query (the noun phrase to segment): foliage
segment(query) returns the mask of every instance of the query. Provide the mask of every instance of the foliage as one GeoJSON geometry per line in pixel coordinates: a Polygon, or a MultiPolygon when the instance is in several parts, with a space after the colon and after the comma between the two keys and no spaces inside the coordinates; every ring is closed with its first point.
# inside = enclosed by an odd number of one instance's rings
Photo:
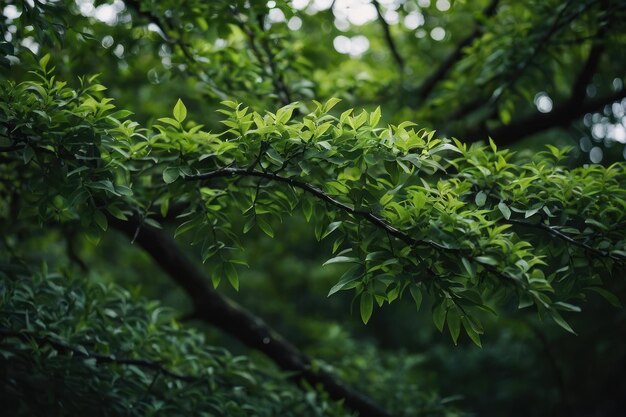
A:
{"type": "MultiPolygon", "coordinates": [[[[328,293],[355,288],[363,321],[368,322],[375,302],[380,306],[409,292],[419,308],[424,292],[434,298],[433,322],[441,331],[446,322],[455,344],[462,328],[479,345],[482,326],[477,317],[479,310],[492,310],[482,298],[497,297],[508,285],[518,294],[520,307],[534,305],[572,333],[559,311],[580,311],[568,301],[582,295],[582,289],[601,287],[599,273],[626,259],[626,241],[615,225],[624,225],[624,166],[619,164],[566,170],[558,164],[565,152],[553,147],[525,163],[513,164],[511,152],[464,144],[434,137],[434,132],[415,130],[410,122],[378,129],[380,110],[352,115],[351,109],[336,117],[328,114],[337,100],[315,104],[315,110],[292,122],[293,104],[261,116],[234,102],[224,101],[227,131],[216,133],[204,132],[201,125],[185,122],[188,110],[179,99],[170,117],[160,118],[150,131],[131,121],[117,119],[128,114],[125,110],[114,112],[110,99],[97,97],[101,84],[85,85],[77,92],[54,80],[46,56],[40,61],[42,83],[29,81],[6,87],[3,120],[10,128],[11,145],[22,154],[17,164],[35,169],[34,182],[19,182],[29,194],[33,222],[80,220],[95,238],[107,228],[107,214],[123,220],[138,211],[146,224],[159,224],[151,209],[166,217],[170,206],[188,203],[175,235],[193,231],[192,242],[200,245],[203,262],[214,257],[212,279],[216,288],[223,277],[238,289],[239,241],[226,206],[235,206],[244,216],[243,234],[255,226],[273,238],[272,224],[300,209],[308,220],[314,216],[317,240],[334,236],[333,257],[326,262],[354,264],[328,293]],[[511,232],[512,225],[542,229],[553,238],[569,243],[550,250],[532,235],[511,232]],[[238,184],[215,188],[213,179],[236,176],[238,184]],[[313,210],[319,199],[332,211],[313,210]],[[547,255],[563,261],[546,264],[547,255]],[[141,185],[156,185],[142,190],[141,185]]],[[[21,166],[10,170],[19,175],[21,166]]]]}
{"type": "MultiPolygon", "coordinates": [[[[360,23],[343,2],[238,1],[234,2],[74,1],[8,2],[0,26],[5,37],[0,78],[0,226],[6,248],[0,345],[7,382],[1,395],[18,414],[57,406],[59,415],[88,411],[105,415],[155,413],[165,406],[171,414],[253,415],[460,415],[450,403],[460,397],[435,392],[455,390],[427,371],[433,362],[452,375],[464,371],[439,358],[451,352],[423,322],[426,317],[461,347],[480,346],[495,331],[493,357],[507,357],[500,329],[528,348],[537,337],[552,357],[540,320],[549,318],[565,332],[590,336],[589,324],[574,315],[588,306],[599,313],[598,296],[619,309],[626,252],[626,164],[612,153],[623,126],[623,6],[617,2],[565,1],[415,2],[363,1],[372,18],[360,23]],[[156,266],[125,253],[126,241],[111,240],[111,228],[122,232],[144,249],[193,302],[189,317],[211,324],[266,355],[303,386],[299,389],[261,358],[242,359],[212,344],[239,350],[242,346],[180,326],[155,303],[132,297],[122,288],[139,281],[158,298],[167,299],[171,292],[155,282],[156,266]],[[314,358],[300,352],[256,317],[222,295],[226,293],[274,317],[314,358]],[[329,323],[328,310],[353,313],[368,327],[329,323]],[[552,129],[569,125],[587,135],[574,148],[552,129]],[[303,251],[310,261],[267,260],[272,250],[289,241],[279,253],[303,251]],[[223,308],[224,319],[208,316],[201,297],[208,295],[223,308]],[[324,278],[309,295],[305,276],[322,264],[324,278]],[[419,336],[401,335],[404,324],[389,324],[398,318],[420,324],[419,336]],[[385,351],[385,336],[395,330],[406,342],[385,351]],[[45,259],[60,273],[29,273],[45,259]],[[59,236],[67,243],[67,266],[53,254],[60,252],[59,236]],[[255,283],[254,270],[264,276],[276,273],[277,262],[288,271],[255,283]],[[109,259],[126,259],[132,267],[110,266],[109,259]],[[23,401],[35,391],[41,394],[41,403],[23,401]],[[197,271],[187,255],[205,264],[197,271]],[[516,142],[540,132],[535,142],[516,142]],[[309,233],[318,243],[305,243],[309,233]],[[117,284],[101,284],[112,276],[117,284]]],[[[466,353],[473,365],[492,352],[466,353]]],[[[511,403],[521,389],[515,385],[502,395],[511,403]]],[[[536,395],[549,403],[552,394],[536,395]]]]}
{"type": "Polygon", "coordinates": [[[186,329],[173,319],[172,312],[156,303],[137,299],[118,286],[89,283],[57,273],[49,273],[45,268],[32,276],[27,272],[3,271],[0,306],[3,343],[1,348],[3,383],[1,398],[7,413],[29,415],[73,415],[80,412],[95,415],[187,415],[191,413],[205,416],[276,415],[347,415],[337,404],[331,403],[312,392],[305,394],[270,369],[258,368],[245,358],[234,356],[222,349],[207,346],[203,336],[192,330],[186,329]]]}

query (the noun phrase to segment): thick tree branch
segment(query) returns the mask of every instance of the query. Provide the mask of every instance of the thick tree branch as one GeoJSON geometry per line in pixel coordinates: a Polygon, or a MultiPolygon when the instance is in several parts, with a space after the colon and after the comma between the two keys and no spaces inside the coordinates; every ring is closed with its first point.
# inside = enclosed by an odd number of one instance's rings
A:
{"type": "Polygon", "coordinates": [[[184,254],[173,239],[163,232],[148,225],[142,225],[136,216],[128,221],[121,221],[111,217],[108,224],[132,238],[139,226],[140,232],[135,240],[155,261],[189,296],[195,309],[193,317],[215,326],[250,347],[264,353],[276,363],[281,369],[296,373],[294,378],[304,380],[313,386],[321,385],[331,398],[344,401],[347,407],[359,413],[360,417],[391,417],[388,413],[377,405],[369,398],[347,386],[332,374],[322,370],[314,370],[311,359],[291,344],[259,318],[243,308],[233,301],[213,290],[209,285],[210,280],[201,269],[184,254]]]}
{"type": "Polygon", "coordinates": [[[527,136],[555,127],[565,126],[586,113],[599,109],[605,105],[624,97],[624,91],[620,91],[611,95],[585,101],[587,87],[597,70],[606,47],[604,39],[609,27],[610,20],[602,26],[585,62],[572,85],[570,97],[550,113],[546,114],[537,114],[515,121],[508,125],[504,125],[492,130],[488,130],[483,122],[480,128],[474,129],[463,136],[465,140],[471,141],[483,139],[489,135],[500,145],[508,145],[527,136]]]}
{"type": "MultiPolygon", "coordinates": [[[[467,36],[461,40],[454,50],[439,66],[431,75],[426,78],[418,89],[416,94],[413,96],[408,104],[414,107],[423,104],[438,84],[443,81],[454,65],[461,60],[464,55],[464,50],[483,34],[484,28],[482,22],[478,22],[474,30],[467,36]]],[[[482,13],[485,19],[494,15],[497,10],[499,0],[492,0],[482,13]]]]}
{"type": "Polygon", "coordinates": [[[509,146],[526,137],[538,133],[554,128],[567,126],[585,114],[600,110],[606,105],[622,99],[626,96],[626,89],[625,89],[600,97],[589,99],[577,106],[573,106],[570,100],[554,107],[550,113],[538,113],[526,116],[507,125],[502,125],[492,129],[484,128],[476,128],[453,136],[461,137],[468,142],[472,142],[485,139],[490,136],[500,146],[509,146]]]}
{"type": "Polygon", "coordinates": [[[586,96],[586,90],[598,68],[601,57],[605,49],[605,43],[603,39],[604,35],[604,31],[598,34],[599,37],[593,45],[590,51],[588,58],[573,84],[570,97],[570,102],[573,107],[583,102],[586,96]]]}
{"type": "Polygon", "coordinates": [[[596,3],[594,1],[590,1],[584,4],[579,8],[568,15],[565,14],[574,1],[570,0],[562,6],[549,28],[538,37],[534,47],[530,50],[530,54],[523,60],[516,63],[513,67],[506,71],[491,78],[482,84],[486,85],[499,79],[504,83],[493,93],[488,97],[484,96],[463,104],[449,117],[453,120],[458,120],[465,117],[486,106],[491,108],[486,117],[482,118],[476,125],[475,130],[480,130],[484,131],[487,120],[494,118],[497,114],[496,107],[498,102],[502,97],[502,93],[506,91],[510,91],[549,43],[550,39],[555,36],[558,32],[584,13],[596,3]]]}
{"type": "Polygon", "coordinates": [[[401,74],[403,73],[405,64],[404,60],[397,47],[391,33],[389,25],[383,16],[380,4],[377,0],[372,0],[372,3],[376,9],[378,16],[378,20],[380,23],[383,30],[386,42],[388,47],[401,74]]]}

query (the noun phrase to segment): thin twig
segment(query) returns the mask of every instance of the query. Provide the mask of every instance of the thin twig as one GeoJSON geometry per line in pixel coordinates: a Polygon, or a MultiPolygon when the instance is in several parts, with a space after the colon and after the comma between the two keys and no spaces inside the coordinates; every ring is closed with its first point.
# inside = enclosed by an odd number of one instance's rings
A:
{"type": "Polygon", "coordinates": [[[109,355],[102,355],[91,353],[85,351],[56,340],[48,336],[42,336],[27,332],[16,331],[4,328],[0,328],[0,338],[16,338],[26,342],[35,341],[39,346],[48,345],[61,353],[70,354],[77,357],[95,360],[97,364],[115,364],[129,366],[136,366],[152,370],[164,375],[187,382],[193,382],[199,380],[200,378],[193,376],[184,375],[168,370],[160,364],[156,362],[143,359],[135,359],[119,358],[109,355]]]}
{"type": "Polygon", "coordinates": [[[227,167],[213,171],[196,175],[186,176],[185,179],[190,181],[207,180],[217,178],[243,176],[254,177],[259,177],[285,183],[313,195],[319,199],[350,214],[363,218],[371,224],[385,231],[389,234],[401,240],[410,246],[416,246],[421,244],[425,244],[439,250],[458,252],[462,249],[448,247],[433,241],[416,239],[391,225],[380,217],[368,211],[356,209],[350,205],[346,204],[327,194],[322,190],[310,184],[295,178],[282,176],[272,172],[268,172],[230,167],[227,167]]]}
{"type": "MultiPolygon", "coordinates": [[[[275,92],[283,106],[292,103],[291,94],[282,76],[282,72],[279,72],[270,46],[266,39],[261,39],[260,42],[252,29],[242,21],[238,14],[238,10],[235,6],[232,11],[236,24],[247,37],[250,49],[261,67],[270,79],[273,85],[275,92]],[[259,49],[257,42],[259,42],[263,50],[259,49]]],[[[261,21],[259,24],[261,31],[263,23],[261,21]]]]}
{"type": "Polygon", "coordinates": [[[205,76],[201,77],[210,87],[215,95],[222,100],[228,98],[228,94],[221,90],[205,70],[201,68],[201,65],[191,52],[179,33],[175,38],[170,35],[170,31],[174,31],[173,25],[169,22],[163,22],[159,16],[150,11],[143,10],[139,0],[126,0],[125,4],[131,8],[140,16],[157,26],[163,35],[165,41],[170,44],[178,47],[190,66],[196,66],[199,73],[205,76]]]}

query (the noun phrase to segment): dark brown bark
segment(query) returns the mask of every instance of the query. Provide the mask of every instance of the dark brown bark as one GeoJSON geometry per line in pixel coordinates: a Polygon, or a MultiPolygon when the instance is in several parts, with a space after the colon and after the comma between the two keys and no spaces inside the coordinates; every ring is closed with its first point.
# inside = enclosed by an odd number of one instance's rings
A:
{"type": "Polygon", "coordinates": [[[479,128],[453,135],[459,137],[468,142],[472,142],[480,140],[485,140],[490,136],[500,146],[509,146],[527,137],[550,129],[569,126],[574,121],[588,113],[600,110],[606,105],[626,97],[626,88],[608,95],[587,100],[580,104],[574,103],[569,100],[559,105],[554,107],[550,113],[535,113],[514,121],[507,125],[502,125],[492,129],[486,128],[479,128]]]}
{"type": "Polygon", "coordinates": [[[404,70],[405,62],[402,56],[399,51],[391,33],[389,25],[383,16],[380,4],[377,0],[373,0],[372,3],[375,7],[377,12],[378,18],[379,23],[381,24],[387,45],[401,74],[404,70]]]}
{"type": "MultiPolygon", "coordinates": [[[[444,60],[431,75],[426,78],[418,89],[415,95],[409,99],[408,105],[412,107],[417,107],[421,106],[440,82],[443,81],[453,66],[463,58],[464,54],[464,50],[483,34],[484,28],[482,22],[478,22],[474,30],[467,36],[460,41],[453,52],[449,55],[444,60]]],[[[482,13],[484,17],[490,17],[494,15],[497,10],[499,0],[492,0],[482,13]]]]}
{"type": "Polygon", "coordinates": [[[142,223],[135,217],[126,222],[110,217],[109,222],[111,226],[127,235],[131,240],[139,229],[135,242],[141,246],[170,277],[173,281],[183,289],[191,299],[194,309],[193,317],[203,321],[216,327],[250,347],[264,353],[283,370],[295,373],[294,379],[303,380],[314,386],[320,385],[334,400],[343,400],[345,405],[350,409],[358,412],[361,417],[391,417],[388,413],[366,396],[346,385],[334,375],[326,371],[313,369],[312,360],[270,327],[261,319],[233,301],[217,292],[210,285],[210,279],[178,246],[170,236],[162,231],[142,223]]]}

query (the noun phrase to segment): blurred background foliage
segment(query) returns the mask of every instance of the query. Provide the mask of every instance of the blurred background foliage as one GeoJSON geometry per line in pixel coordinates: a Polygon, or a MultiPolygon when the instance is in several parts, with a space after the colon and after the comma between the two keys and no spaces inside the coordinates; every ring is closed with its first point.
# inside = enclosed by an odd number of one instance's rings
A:
{"type": "MultiPolygon", "coordinates": [[[[500,1],[408,0],[178,1],[6,0],[1,3],[2,79],[24,80],[25,69],[46,51],[53,54],[58,77],[78,87],[78,76],[97,74],[118,107],[134,111],[136,120],[150,125],[154,117],[169,113],[177,99],[182,97],[192,118],[217,131],[219,101],[233,97],[258,111],[274,109],[291,101],[342,97],[339,109],[382,106],[386,123],[410,120],[464,140],[483,140],[490,134],[500,146],[512,146],[521,156],[542,150],[545,143],[573,147],[568,164],[572,167],[590,163],[608,164],[626,159],[626,101],[623,87],[626,64],[626,3],[614,0],[504,0],[500,1]]],[[[312,225],[297,217],[285,219],[273,240],[254,228],[243,239],[249,269],[241,271],[239,293],[224,285],[219,289],[266,320],[302,350],[397,415],[454,415],[460,413],[484,416],[614,416],[626,409],[624,370],[626,366],[626,312],[594,296],[569,321],[578,334],[574,336],[524,310],[512,309],[487,320],[482,350],[463,338],[457,347],[431,325],[427,307],[416,315],[411,303],[396,303],[378,311],[364,327],[349,292],[325,297],[343,269],[335,265],[320,267],[330,250],[316,241],[312,225]]],[[[159,299],[184,319],[189,302],[142,251],[111,230],[97,245],[79,232],[58,229],[21,237],[27,259],[87,274],[93,282],[116,283],[147,299],[159,299]]],[[[267,360],[216,330],[191,320],[212,343],[263,362],[267,360]]],[[[624,301],[625,282],[608,279],[610,289],[624,301]]],[[[4,260],[17,242],[4,240],[4,260]]]]}

